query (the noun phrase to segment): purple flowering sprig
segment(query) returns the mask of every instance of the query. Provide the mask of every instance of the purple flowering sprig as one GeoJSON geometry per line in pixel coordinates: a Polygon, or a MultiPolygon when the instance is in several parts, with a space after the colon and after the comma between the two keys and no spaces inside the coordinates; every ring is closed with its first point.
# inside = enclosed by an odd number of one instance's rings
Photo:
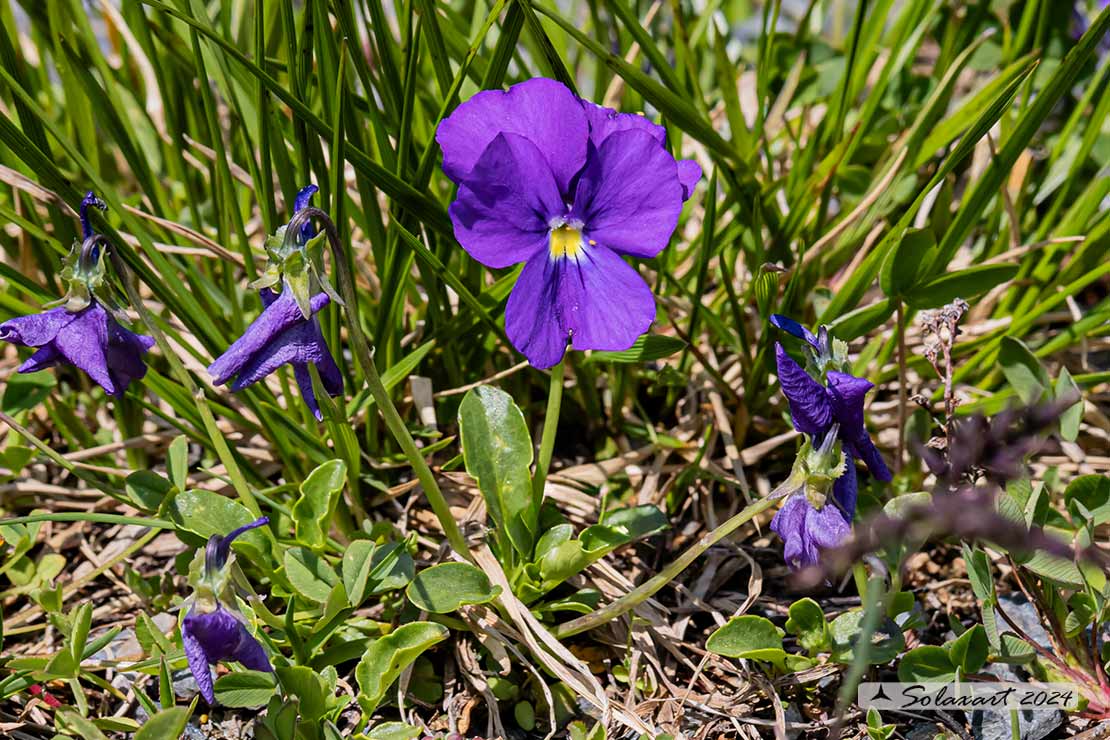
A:
{"type": "Polygon", "coordinates": [[[269,524],[268,516],[260,518],[235,529],[226,535],[211,535],[203,554],[198,553],[190,569],[190,580],[194,590],[181,626],[182,641],[189,668],[202,695],[210,706],[215,704],[214,685],[210,666],[222,661],[234,660],[251,670],[273,672],[273,667],[261,644],[248,628],[247,619],[235,608],[235,594],[231,583],[233,571],[232,542],[246,532],[269,524]]]}
{"type": "MultiPolygon", "coordinates": [[[[41,313],[17,317],[0,324],[0,340],[37,349],[17,370],[21,373],[30,373],[60,364],[69,364],[81,369],[110,396],[121,397],[132,381],[144,378],[147,368],[142,356],[155,344],[151,337],[132,333],[121,324],[127,320],[116,307],[107,285],[105,253],[110,252],[108,239],[91,228],[89,208],[106,209],[107,205],[90,190],[81,202],[79,211],[82,228],[82,242],[75,242],[65,261],[61,275],[67,284],[67,292],[63,298],[46,306],[47,310],[41,313]]],[[[117,267],[121,280],[128,274],[117,267]]]]}
{"type": "MultiPolygon", "coordinates": [[[[388,391],[382,381],[373,359],[373,351],[362,330],[358,314],[358,303],[353,277],[334,222],[326,212],[309,204],[308,199],[315,191],[314,186],[308,186],[298,193],[295,213],[285,227],[282,237],[284,241],[304,242],[307,235],[312,234],[308,241],[316,239],[321,246],[325,240],[329,247],[339,292],[335,301],[344,311],[347,319],[348,335],[355,359],[364,376],[371,394],[390,432],[406,456],[452,548],[459,554],[470,559],[469,548],[432,471],[396,408],[388,391]]],[[[284,317],[277,331],[272,324],[266,333],[280,339],[282,331],[303,331],[304,317],[300,314],[301,323],[289,318],[289,301],[281,302],[280,295],[266,310],[281,310],[284,317]]],[[[310,310],[317,310],[331,300],[327,292],[321,292],[311,297],[310,310]]],[[[321,259],[315,272],[323,285],[324,272],[321,259]]],[[[328,380],[320,373],[326,389],[328,380]]],[[[255,370],[265,366],[261,362],[255,370]]],[[[300,342],[289,342],[296,347],[300,342]]],[[[261,334],[255,337],[267,338],[261,334]]]]}

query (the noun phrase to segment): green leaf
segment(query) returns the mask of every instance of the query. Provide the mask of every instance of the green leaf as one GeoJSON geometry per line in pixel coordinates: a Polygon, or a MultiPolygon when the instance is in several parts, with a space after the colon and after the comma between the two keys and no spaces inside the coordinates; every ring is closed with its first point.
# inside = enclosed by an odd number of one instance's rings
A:
{"type": "Polygon", "coordinates": [[[299,666],[280,666],[275,668],[277,677],[288,697],[295,697],[299,702],[300,713],[303,719],[313,722],[320,720],[328,710],[328,690],[321,679],[311,667],[299,666]]]}
{"type": "Polygon", "coordinates": [[[1073,520],[1086,526],[1094,527],[1110,521],[1110,479],[1103,475],[1085,475],[1073,479],[1064,491],[1064,502],[1073,520]]]}
{"type": "Polygon", "coordinates": [[[184,707],[172,707],[163,710],[151,717],[134,735],[134,740],[165,740],[169,738],[179,738],[184,731],[192,711],[184,707]]]}
{"type": "Polygon", "coordinates": [[[276,684],[274,674],[266,672],[243,670],[220,676],[214,683],[214,691],[217,699],[221,705],[234,708],[252,708],[264,706],[275,693],[276,684]]]}
{"type": "Polygon", "coordinates": [[[639,363],[655,361],[673,355],[685,348],[686,343],[680,339],[663,335],[647,334],[639,337],[631,347],[625,350],[617,351],[593,351],[586,359],[586,363],[606,362],[621,363],[639,363]]]}
{"type": "Polygon", "coordinates": [[[533,458],[532,443],[524,417],[510,396],[497,388],[483,385],[471,390],[465,395],[458,412],[459,432],[466,470],[477,481],[497,530],[508,539],[520,554],[526,557],[531,555],[536,532],[539,506],[534,496],[529,468],[533,458]]]}
{"type": "Polygon", "coordinates": [[[167,468],[171,483],[177,487],[179,491],[184,491],[187,487],[188,453],[188,441],[184,435],[179,435],[170,443],[167,453],[167,468]]]}
{"type": "Polygon", "coordinates": [[[907,230],[898,244],[890,253],[880,273],[880,285],[884,293],[890,298],[898,298],[906,295],[922,280],[928,276],[935,253],[936,239],[933,231],[929,228],[907,230]]]}
{"type": "MultiPolygon", "coordinates": [[[[238,502],[214,492],[205,490],[193,490],[180,493],[172,498],[165,507],[164,516],[184,529],[206,540],[214,534],[225,535],[233,529],[253,522],[255,518],[247,508],[238,502]]],[[[264,536],[257,530],[250,530],[235,540],[233,547],[244,545],[254,548],[259,554],[268,552],[264,536]]]]}
{"type": "Polygon", "coordinates": [[[5,413],[12,414],[31,409],[37,406],[50,395],[57,382],[54,376],[51,372],[45,370],[29,373],[14,373],[8,376],[0,406],[5,413]]]}
{"type": "MultiPolygon", "coordinates": [[[[832,644],[831,660],[838,663],[851,664],[855,657],[854,649],[862,635],[861,625],[864,615],[863,609],[856,609],[840,615],[830,625],[832,644]]],[[[880,665],[890,662],[904,649],[905,645],[901,629],[890,618],[885,618],[870,638],[871,644],[868,656],[870,665],[880,665]]]]}
{"type": "Polygon", "coordinates": [[[403,625],[393,632],[372,642],[359,662],[355,672],[359,687],[358,701],[365,715],[371,715],[384,697],[389,687],[407,667],[415,661],[417,657],[434,645],[446,639],[449,633],[448,629],[442,625],[429,622],[413,622],[403,625]]]}
{"type": "Polygon", "coordinates": [[[108,740],[106,735],[89,719],[80,715],[77,711],[69,708],[61,708],[57,716],[59,727],[74,731],[84,740],[108,740]]]}
{"type": "Polygon", "coordinates": [[[1084,587],[1086,582],[1080,570],[1074,561],[1059,557],[1050,555],[1042,551],[1038,551],[1020,565],[1042,577],[1066,586],[1080,588],[1084,587]]]}
{"type": "Polygon", "coordinates": [[[316,550],[322,549],[326,543],[328,526],[332,520],[340,494],[346,482],[347,466],[343,460],[335,459],[326,462],[314,469],[302,483],[300,487],[300,496],[291,509],[298,541],[316,550]]]}
{"type": "Polygon", "coordinates": [[[980,624],[976,624],[947,645],[951,663],[960,669],[963,675],[978,672],[986,662],[988,654],[989,645],[984,627],[980,624]]]}
{"type": "Polygon", "coordinates": [[[1061,367],[1054,390],[1054,401],[1061,402],[1073,398],[1077,401],[1065,409],[1060,416],[1059,423],[1061,437],[1066,441],[1074,442],[1078,437],[1084,410],[1084,404],[1081,391],[1066,367],[1061,367]]]}
{"type": "Polygon", "coordinates": [[[149,470],[138,470],[127,476],[125,483],[125,489],[128,495],[140,510],[148,512],[158,511],[166,497],[173,489],[173,485],[165,478],[149,470]]]}
{"type": "Polygon", "coordinates": [[[740,615],[732,618],[709,637],[706,643],[706,650],[715,654],[736,658],[746,658],[760,660],[772,660],[778,653],[782,653],[782,641],[783,631],[767,619],[756,615],[740,615]]]}
{"type": "Polygon", "coordinates": [[[929,645],[916,648],[908,652],[899,662],[897,673],[900,681],[913,683],[920,682],[948,682],[955,678],[957,668],[950,659],[949,651],[942,647],[929,645]]]}
{"type": "Polygon", "coordinates": [[[958,298],[968,299],[986,292],[1013,279],[1017,275],[1018,265],[980,265],[949,273],[931,279],[914,287],[905,294],[905,300],[912,307],[918,309],[934,308],[948,304],[958,298]]]}
{"type": "Polygon", "coordinates": [[[489,603],[500,593],[500,588],[492,586],[486,574],[478,568],[468,563],[452,562],[439,564],[423,570],[416,575],[406,589],[406,595],[412,603],[422,610],[439,614],[451,613],[464,605],[489,603]]]}
{"type": "Polygon", "coordinates": [[[414,740],[423,734],[423,729],[401,722],[384,722],[374,725],[366,734],[367,740],[414,740]]]}
{"type": "Polygon", "coordinates": [[[1008,336],[1001,338],[998,358],[1008,382],[1025,405],[1031,405],[1040,401],[1051,384],[1048,374],[1037,358],[1021,340],[1008,336]]]}
{"type": "Polygon", "coordinates": [[[830,648],[829,625],[823,611],[816,601],[807,597],[794,602],[789,608],[788,612],[789,616],[785,626],[787,631],[796,636],[799,645],[812,656],[830,648]]]}
{"type": "Polygon", "coordinates": [[[285,570],[290,582],[299,593],[314,602],[321,603],[327,601],[332,589],[338,581],[338,577],[330,565],[319,555],[304,547],[297,547],[286,550],[283,560],[285,570]]]}

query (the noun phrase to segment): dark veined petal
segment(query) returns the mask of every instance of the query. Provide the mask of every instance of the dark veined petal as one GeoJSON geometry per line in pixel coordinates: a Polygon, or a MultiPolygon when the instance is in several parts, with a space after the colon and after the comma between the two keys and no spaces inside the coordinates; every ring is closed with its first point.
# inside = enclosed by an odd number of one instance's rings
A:
{"type": "Polygon", "coordinates": [[[629,130],[638,130],[649,134],[661,147],[665,145],[665,129],[661,126],[652,122],[642,115],[630,113],[622,113],[589,101],[582,100],[581,104],[589,124],[589,138],[595,147],[599,147],[612,134],[629,130]]]}
{"type": "Polygon", "coordinates": [[[456,239],[473,258],[491,268],[502,268],[525,261],[548,246],[551,221],[564,215],[566,209],[554,176],[539,149],[525,137],[514,134],[499,134],[488,146],[465,181],[460,185],[457,197],[449,209],[456,239]]]}
{"type": "Polygon", "coordinates": [[[135,334],[119,324],[109,315],[108,324],[108,341],[105,351],[109,373],[122,394],[133,380],[139,380],[145,376],[147,368],[142,356],[155,344],[153,338],[145,335],[135,334]]]}
{"type": "Polygon", "coordinates": [[[21,373],[29,373],[48,368],[64,360],[53,344],[47,344],[36,351],[25,361],[18,367],[17,371],[21,373]]]}
{"type": "Polygon", "coordinates": [[[789,333],[798,338],[803,339],[813,347],[818,349],[818,339],[810,330],[791,318],[778,314],[772,314],[769,320],[773,326],[789,333]]]}
{"type": "Polygon", "coordinates": [[[892,476],[881,455],[870,438],[864,422],[864,404],[866,393],[874,386],[868,380],[837,371],[829,371],[827,376],[829,381],[828,391],[835,419],[840,425],[842,438],[851,446],[854,454],[864,461],[873,476],[880,480],[887,481],[891,480],[892,476]]]}
{"type": "Polygon", "coordinates": [[[858,495],[858,482],[855,461],[851,455],[845,454],[846,469],[844,474],[833,483],[833,497],[836,506],[840,507],[850,520],[854,516],[858,495]]]}
{"type": "Polygon", "coordinates": [[[846,518],[844,512],[830,502],[820,509],[816,509],[810,506],[806,514],[805,535],[817,550],[828,549],[840,545],[849,535],[851,530],[850,523],[846,518]]]}
{"type": "Polygon", "coordinates": [[[579,179],[575,195],[572,216],[584,224],[584,234],[619,253],[648,258],[655,256],[667,245],[675,229],[682,207],[683,191],[676,162],[651,135],[642,130],[630,129],[612,134],[596,149],[592,148],[586,166],[579,179]]]}
{"type": "Polygon", "coordinates": [[[776,343],[777,374],[784,394],[788,400],[794,426],[799,431],[817,437],[823,436],[833,421],[832,408],[825,388],[806,373],[804,369],[794,361],[780,344],[776,343]]]}
{"type": "Polygon", "coordinates": [[[693,191],[703,174],[702,169],[695,160],[689,159],[687,160],[681,160],[677,161],[678,177],[683,189],[683,201],[688,200],[693,191]]]}
{"type": "Polygon", "coordinates": [[[812,542],[806,535],[806,519],[808,513],[812,508],[805,496],[800,494],[794,494],[787,499],[773,518],[770,527],[784,542],[784,561],[794,569],[800,569],[816,563],[818,554],[812,542]]]}
{"type": "Polygon", "coordinates": [[[525,137],[535,145],[552,173],[560,193],[568,193],[570,182],[586,162],[586,149],[589,136],[587,120],[579,99],[562,83],[547,78],[534,78],[513,86],[508,91],[490,90],[479,92],[457,107],[451,115],[440,123],[436,133],[436,139],[444,153],[444,172],[459,185],[466,181],[488,145],[500,134],[515,134],[525,137]]]}
{"type": "Polygon", "coordinates": [[[300,325],[293,326],[275,337],[264,347],[252,355],[250,359],[240,370],[239,374],[230,387],[234,391],[239,391],[263,379],[285,364],[303,365],[310,362],[315,363],[319,362],[326,356],[330,356],[330,352],[319,332],[314,332],[311,323],[306,321],[300,325]]]}
{"type": "Polygon", "coordinates": [[[197,684],[200,692],[209,705],[215,705],[213,678],[209,664],[216,661],[210,661],[199,639],[193,633],[194,618],[190,615],[184,619],[181,629],[182,641],[189,669],[197,684]]]}
{"type": "Polygon", "coordinates": [[[273,672],[273,667],[261,644],[249,631],[246,626],[240,623],[239,628],[239,641],[231,659],[238,661],[245,667],[251,670],[266,672],[273,672]]]}
{"type": "Polygon", "coordinates": [[[110,395],[115,396],[122,395],[123,389],[117,386],[109,371],[106,350],[108,339],[108,323],[110,318],[105,310],[98,303],[94,302],[74,316],[74,320],[61,327],[53,341],[54,346],[66,361],[87,373],[91,379],[103,388],[110,395]]]}
{"type": "MultiPolygon", "coordinates": [[[[266,308],[262,313],[232,345],[208,367],[208,371],[216,385],[224,384],[243,369],[252,359],[254,355],[264,349],[280,334],[298,323],[306,322],[291,292],[286,288],[275,298],[273,292],[266,289],[260,292],[266,308]]],[[[322,292],[313,296],[310,302],[311,310],[314,314],[328,304],[330,299],[322,292]]]]}
{"type": "MultiPolygon", "coordinates": [[[[541,253],[527,261],[509,297],[505,312],[505,323],[506,333],[516,349],[535,367],[542,369],[554,366],[562,359],[566,349],[567,335],[557,312],[557,262],[549,258],[546,253],[541,253]]],[[[569,261],[563,258],[562,263],[569,261]]]]}
{"type": "Polygon", "coordinates": [[[80,314],[68,312],[63,306],[40,313],[12,318],[0,324],[0,341],[5,341],[24,346],[37,347],[47,344],[53,340],[60,329],[74,320],[80,314]]]}
{"type": "Polygon", "coordinates": [[[584,246],[577,259],[565,259],[557,300],[557,311],[565,329],[570,333],[574,350],[590,350],[619,351],[631,347],[639,337],[649,329],[656,316],[654,296],[650,288],[636,270],[603,244],[584,246]]]}

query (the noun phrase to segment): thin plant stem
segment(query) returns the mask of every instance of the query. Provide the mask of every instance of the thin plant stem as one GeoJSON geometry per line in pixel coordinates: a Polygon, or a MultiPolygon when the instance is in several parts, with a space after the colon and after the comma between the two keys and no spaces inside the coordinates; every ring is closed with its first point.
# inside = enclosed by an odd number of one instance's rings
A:
{"type": "Polygon", "coordinates": [[[897,303],[896,316],[896,321],[899,381],[898,386],[898,433],[895,463],[895,472],[901,472],[904,461],[905,437],[908,418],[906,385],[907,381],[907,370],[905,336],[905,314],[903,302],[899,299],[897,303]]]}
{"type": "Polygon", "coordinates": [[[560,413],[565,371],[565,360],[561,360],[551,370],[549,385],[549,392],[541,439],[533,481],[534,498],[538,501],[542,500],[546,478],[550,466],[560,413]]]}
{"type": "Polygon", "coordinates": [[[298,235],[302,226],[315,221],[322,226],[327,236],[338,280],[340,294],[345,304],[349,333],[355,356],[362,370],[371,394],[390,432],[401,448],[419,481],[427,499],[453,549],[460,555],[472,560],[464,537],[435,478],[431,469],[404,423],[380,377],[373,359],[373,353],[362,331],[358,316],[358,305],[353,282],[334,222],[323,210],[307,206],[296,213],[287,226],[286,234],[298,235]]]}
{"type": "Polygon", "coordinates": [[[751,504],[710,532],[704,535],[662,571],[629,593],[597,611],[562,624],[555,631],[556,638],[561,639],[599,627],[634,609],[672,581],[708,549],[762,512],[769,508],[778,500],[778,496],[768,496],[751,504]]]}

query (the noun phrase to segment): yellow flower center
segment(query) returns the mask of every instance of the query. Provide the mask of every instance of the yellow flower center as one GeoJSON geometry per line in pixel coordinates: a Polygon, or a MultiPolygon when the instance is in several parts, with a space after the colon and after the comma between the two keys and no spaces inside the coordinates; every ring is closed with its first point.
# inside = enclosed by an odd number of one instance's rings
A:
{"type": "Polygon", "coordinates": [[[567,224],[550,229],[550,254],[553,259],[558,259],[566,257],[576,258],[582,247],[582,236],[579,230],[567,224]]]}

